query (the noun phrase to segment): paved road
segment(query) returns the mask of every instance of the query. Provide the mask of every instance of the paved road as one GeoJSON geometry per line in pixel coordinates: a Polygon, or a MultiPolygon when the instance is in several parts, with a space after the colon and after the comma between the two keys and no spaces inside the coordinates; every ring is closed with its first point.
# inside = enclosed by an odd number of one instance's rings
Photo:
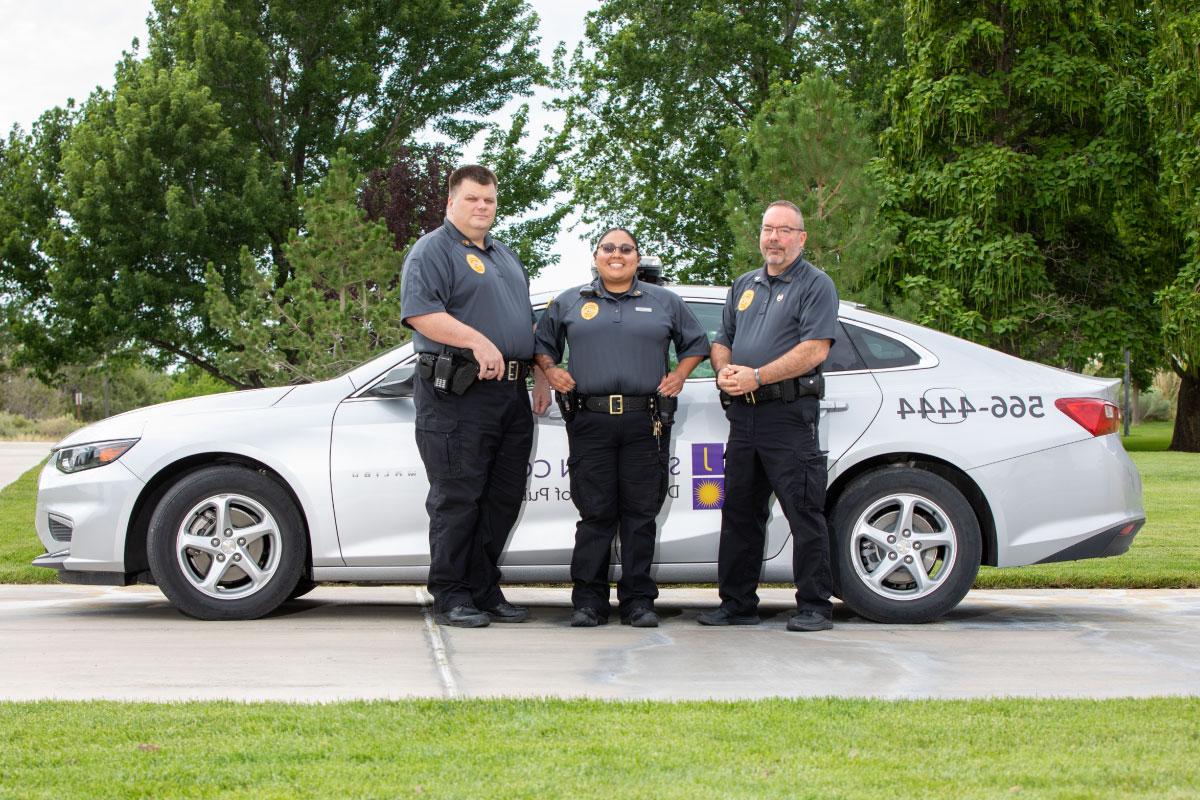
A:
{"type": "Polygon", "coordinates": [[[43,442],[22,442],[0,441],[0,489],[14,481],[25,472],[36,465],[49,454],[52,444],[43,442]]]}
{"type": "Polygon", "coordinates": [[[203,623],[181,617],[153,587],[0,586],[0,698],[214,699],[324,701],[353,698],[533,696],[683,699],[837,695],[887,698],[1021,696],[1101,697],[1200,694],[1200,590],[977,591],[943,622],[921,626],[883,626],[864,622],[837,606],[834,631],[794,635],[783,630],[790,592],[767,589],[762,608],[773,616],[759,627],[712,629],[695,625],[696,611],[715,602],[713,590],[665,590],[659,604],[666,623],[658,629],[637,630],[617,625],[596,629],[570,629],[567,589],[513,588],[510,599],[534,606],[534,621],[467,631],[437,626],[428,613],[421,588],[324,586],[265,620],[235,623],[203,623]]]}

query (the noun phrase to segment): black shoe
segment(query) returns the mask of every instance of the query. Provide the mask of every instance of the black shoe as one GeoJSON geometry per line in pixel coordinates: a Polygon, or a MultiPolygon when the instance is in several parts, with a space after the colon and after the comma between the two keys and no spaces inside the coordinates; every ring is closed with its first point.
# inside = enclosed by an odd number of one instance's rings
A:
{"type": "Polygon", "coordinates": [[[833,627],[832,620],[817,612],[807,610],[798,612],[789,618],[786,627],[788,631],[805,632],[828,630],[833,627]]]}
{"type": "Polygon", "coordinates": [[[570,623],[571,627],[594,627],[606,624],[608,620],[601,617],[598,611],[590,607],[585,607],[574,610],[570,623]]]}
{"type": "Polygon", "coordinates": [[[750,625],[760,625],[761,620],[757,613],[745,614],[735,614],[723,606],[716,609],[702,612],[697,616],[697,622],[702,625],[711,626],[750,625]]]}
{"type": "Polygon", "coordinates": [[[530,615],[529,608],[513,605],[505,601],[502,601],[495,606],[485,609],[484,612],[490,617],[491,621],[499,623],[518,623],[526,621],[530,615]]]}
{"type": "Polygon", "coordinates": [[[651,608],[645,607],[638,607],[633,610],[627,615],[622,615],[621,624],[639,628],[654,628],[659,626],[660,620],[658,616],[651,608]]]}
{"type": "Polygon", "coordinates": [[[460,605],[449,610],[435,615],[438,623],[450,626],[468,628],[477,628],[489,626],[491,619],[489,615],[470,605],[460,605]]]}

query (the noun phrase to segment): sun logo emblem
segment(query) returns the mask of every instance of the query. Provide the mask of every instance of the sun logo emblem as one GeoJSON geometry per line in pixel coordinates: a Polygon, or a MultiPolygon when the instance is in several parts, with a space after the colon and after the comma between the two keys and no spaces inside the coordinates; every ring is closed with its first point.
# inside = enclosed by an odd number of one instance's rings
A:
{"type": "Polygon", "coordinates": [[[715,509],[721,507],[724,497],[724,490],[720,481],[712,479],[694,480],[693,493],[693,506],[697,509],[715,509]]]}

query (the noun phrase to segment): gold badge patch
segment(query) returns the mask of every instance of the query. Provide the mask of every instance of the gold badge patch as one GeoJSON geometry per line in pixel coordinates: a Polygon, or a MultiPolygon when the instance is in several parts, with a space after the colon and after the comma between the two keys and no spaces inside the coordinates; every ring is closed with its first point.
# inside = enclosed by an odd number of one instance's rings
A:
{"type": "Polygon", "coordinates": [[[474,254],[467,254],[466,259],[468,264],[472,270],[479,274],[484,274],[485,270],[485,266],[483,261],[479,257],[474,254]]]}
{"type": "Polygon", "coordinates": [[[750,306],[754,299],[755,293],[753,289],[746,289],[738,301],[737,308],[738,311],[744,311],[750,306]]]}
{"type": "Polygon", "coordinates": [[[585,320],[590,320],[596,317],[599,311],[599,307],[597,303],[589,301],[582,306],[581,311],[581,317],[585,320]]]}

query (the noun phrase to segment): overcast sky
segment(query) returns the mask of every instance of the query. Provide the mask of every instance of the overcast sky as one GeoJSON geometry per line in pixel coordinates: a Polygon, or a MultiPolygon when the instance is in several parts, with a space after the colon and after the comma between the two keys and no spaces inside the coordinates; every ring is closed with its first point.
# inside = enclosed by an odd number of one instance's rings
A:
{"type": "MultiPolygon", "coordinates": [[[[142,44],[143,53],[146,39],[146,20],[151,4],[148,0],[0,0],[0,129],[5,135],[14,123],[26,130],[45,109],[66,103],[69,97],[81,103],[96,86],[112,87],[114,65],[136,37],[142,44]]],[[[556,42],[565,41],[570,51],[582,36],[584,13],[598,5],[598,0],[526,0],[540,16],[543,54],[547,62],[556,42]]],[[[579,243],[578,234],[562,233],[557,246],[563,262],[535,280],[535,289],[557,289],[587,280],[590,261],[586,245],[579,243]]],[[[532,135],[539,136],[546,117],[531,115],[532,135]]],[[[510,119],[511,109],[498,114],[498,123],[510,119]]],[[[538,98],[530,102],[537,112],[538,98]]]]}

